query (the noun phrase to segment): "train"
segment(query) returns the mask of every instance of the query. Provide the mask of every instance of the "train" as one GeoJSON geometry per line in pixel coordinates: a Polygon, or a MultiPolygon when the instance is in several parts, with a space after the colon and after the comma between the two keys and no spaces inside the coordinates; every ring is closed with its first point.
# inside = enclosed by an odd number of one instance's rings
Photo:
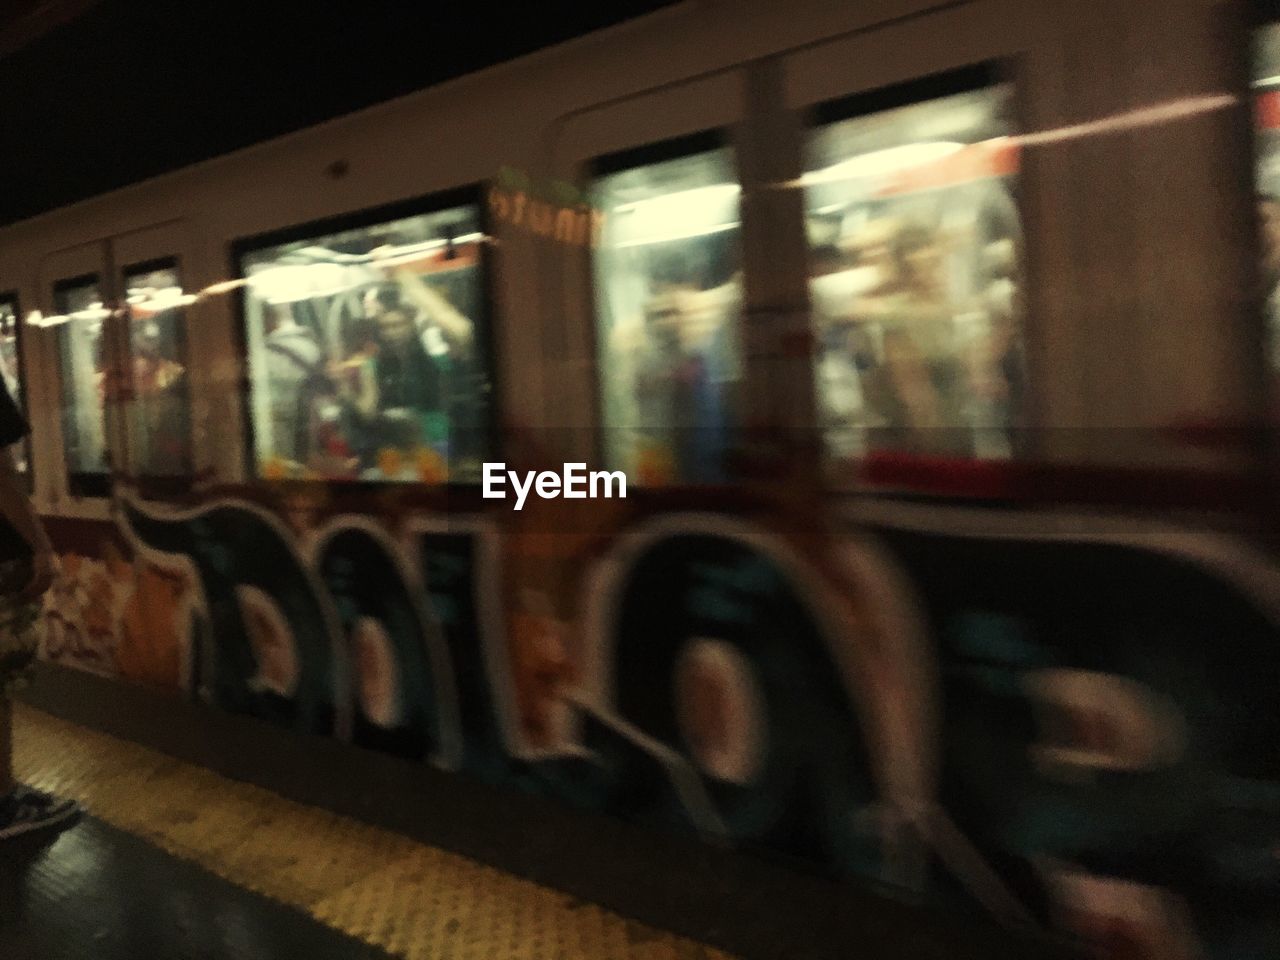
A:
{"type": "Polygon", "coordinates": [[[43,658],[276,724],[746,851],[914,900],[1082,939],[1102,956],[1241,958],[1280,956],[1280,574],[1275,359],[1280,350],[1280,12],[1268,5],[1204,0],[863,0],[685,0],[633,21],[298,132],[0,228],[0,359],[34,429],[15,457],[61,556],[40,629],[43,658]],[[620,475],[626,496],[493,495],[490,472],[620,475]]]}

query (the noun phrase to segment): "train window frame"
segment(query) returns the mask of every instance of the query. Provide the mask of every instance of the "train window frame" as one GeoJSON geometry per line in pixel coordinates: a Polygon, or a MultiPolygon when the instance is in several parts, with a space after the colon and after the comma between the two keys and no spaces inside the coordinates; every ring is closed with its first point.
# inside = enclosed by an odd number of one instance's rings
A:
{"type": "MultiPolygon", "coordinates": [[[[501,342],[496,304],[498,260],[493,249],[489,206],[486,199],[491,182],[480,180],[408,198],[313,219],[232,239],[228,249],[230,276],[246,281],[245,258],[254,252],[303,240],[365,228],[465,206],[474,208],[482,240],[479,246],[480,304],[472,323],[483,335],[476,338],[483,346],[483,361],[488,383],[486,412],[482,426],[488,438],[486,456],[490,459],[502,457],[502,419],[501,342]]],[[[246,481],[278,488],[326,487],[360,494],[405,490],[471,491],[480,489],[482,477],[461,481],[451,475],[441,484],[392,480],[315,478],[273,478],[264,476],[257,459],[257,429],[253,416],[253,385],[245,291],[240,291],[233,310],[235,351],[240,364],[240,407],[243,425],[243,451],[246,481]]]]}
{"type": "Polygon", "coordinates": [[[0,290],[0,304],[8,305],[14,313],[14,333],[16,345],[16,355],[18,396],[13,398],[28,425],[28,430],[22,441],[27,469],[18,475],[23,486],[29,493],[35,489],[35,472],[34,453],[29,402],[30,397],[25,368],[25,321],[22,314],[20,292],[16,289],[0,290]]]}
{"type": "MultiPolygon", "coordinates": [[[[195,482],[195,460],[196,456],[194,427],[189,417],[187,442],[192,460],[192,470],[186,474],[157,475],[134,473],[133,433],[126,422],[127,449],[125,453],[130,476],[140,495],[146,498],[154,496],[180,496],[191,492],[195,482]]],[[[121,292],[127,292],[130,278],[137,275],[171,269],[183,284],[182,258],[175,254],[127,262],[116,269],[121,292]]],[[[131,368],[133,357],[132,322],[132,309],[126,298],[124,304],[127,323],[124,339],[125,357],[131,368]]],[[[184,344],[185,364],[189,374],[192,354],[188,323],[189,315],[183,306],[184,344]]],[[[193,400],[191,383],[188,379],[186,402],[190,416],[193,400]]]]}
{"type": "MultiPolygon", "coordinates": [[[[1039,407],[1033,350],[1036,340],[1033,302],[1038,286],[1034,247],[1035,230],[1025,202],[1025,190],[1020,189],[1010,198],[1017,216],[1019,244],[1015,252],[1016,270],[1021,279],[1024,305],[1017,333],[1024,390],[1020,410],[1006,427],[1011,442],[1009,455],[948,455],[871,446],[856,456],[837,456],[826,451],[825,430],[820,466],[824,486],[836,492],[851,492],[888,497],[922,497],[931,502],[954,497],[991,503],[1003,495],[1000,477],[1036,456],[1032,440],[1039,407]],[[884,471],[885,455],[890,455],[906,469],[884,471]]],[[[826,126],[962,94],[1002,88],[1006,89],[1011,138],[1017,138],[1026,132],[1027,94],[1014,56],[992,56],[942,68],[921,75],[863,87],[796,107],[801,152],[806,155],[814,136],[826,126]]],[[[822,430],[818,416],[822,403],[814,353],[813,385],[815,429],[822,430]]],[[[814,247],[806,239],[804,249],[807,276],[812,277],[814,247]]],[[[1020,152],[1017,178],[1026,176],[1027,157],[1020,152]]]]}
{"type": "MultiPolygon", "coordinates": [[[[104,398],[103,405],[104,435],[103,442],[106,467],[104,471],[84,471],[72,469],[68,452],[68,437],[65,424],[68,379],[63,362],[62,344],[60,338],[57,349],[58,392],[61,426],[61,449],[67,493],[75,499],[105,499],[110,496],[116,451],[108,416],[110,403],[104,398]]],[[[50,285],[56,307],[60,295],[66,291],[91,284],[96,286],[105,306],[110,299],[104,283],[110,278],[110,271],[102,269],[88,271],[72,276],[57,279],[50,285]]],[[[103,338],[106,342],[107,358],[105,365],[108,371],[114,366],[111,344],[110,322],[114,314],[110,314],[104,320],[103,338]]]]}
{"type": "MultiPolygon", "coordinates": [[[[582,168],[587,178],[589,190],[594,190],[597,180],[611,175],[684,158],[727,149],[731,157],[734,173],[734,183],[742,188],[741,153],[729,124],[701,129],[610,151],[587,159],[582,168]]],[[[608,470],[623,469],[621,465],[610,462],[608,454],[606,413],[607,395],[602,358],[601,319],[597,297],[598,250],[595,243],[587,245],[585,260],[587,288],[588,344],[593,375],[592,394],[595,411],[592,445],[596,459],[608,470]]],[[[683,488],[710,489],[731,485],[736,481],[733,456],[735,440],[728,442],[726,462],[722,466],[723,480],[676,479],[675,484],[683,488]]],[[[734,319],[739,351],[743,351],[746,330],[743,321],[745,289],[743,307],[734,319]]],[[[638,477],[628,477],[628,482],[637,493],[660,490],[664,484],[646,484],[638,477]]],[[[745,274],[747,259],[739,198],[739,239],[740,267],[745,274]]],[[[735,421],[729,425],[730,435],[740,434],[743,424],[735,421]]],[[[748,381],[749,373],[742,355],[744,384],[748,381]]]]}

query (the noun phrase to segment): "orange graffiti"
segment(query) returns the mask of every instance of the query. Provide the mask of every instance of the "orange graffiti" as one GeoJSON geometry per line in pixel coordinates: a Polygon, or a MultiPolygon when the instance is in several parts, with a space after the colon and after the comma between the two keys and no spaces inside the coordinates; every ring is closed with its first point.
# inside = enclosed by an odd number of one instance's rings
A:
{"type": "Polygon", "coordinates": [[[116,660],[121,676],[135,681],[172,688],[180,685],[180,631],[179,616],[190,586],[185,577],[167,572],[152,564],[144,562],[137,565],[132,593],[123,608],[116,660]]]}

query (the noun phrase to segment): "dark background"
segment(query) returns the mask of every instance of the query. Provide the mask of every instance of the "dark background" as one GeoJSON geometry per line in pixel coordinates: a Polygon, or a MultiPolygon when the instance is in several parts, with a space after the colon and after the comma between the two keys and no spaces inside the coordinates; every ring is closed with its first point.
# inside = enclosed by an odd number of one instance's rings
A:
{"type": "Polygon", "coordinates": [[[176,0],[0,0],[0,224],[9,223],[301,128],[537,50],[672,4],[676,0],[541,0],[535,3],[440,2],[436,0],[176,0]]]}

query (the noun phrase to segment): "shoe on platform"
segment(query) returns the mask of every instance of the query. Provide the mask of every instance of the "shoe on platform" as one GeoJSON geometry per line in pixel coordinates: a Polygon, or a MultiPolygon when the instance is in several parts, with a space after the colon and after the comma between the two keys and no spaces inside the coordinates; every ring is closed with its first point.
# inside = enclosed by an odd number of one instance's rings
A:
{"type": "Polygon", "coordinates": [[[25,786],[20,785],[0,798],[0,840],[36,831],[52,829],[62,830],[72,825],[81,807],[73,800],[54,796],[25,786]]]}

